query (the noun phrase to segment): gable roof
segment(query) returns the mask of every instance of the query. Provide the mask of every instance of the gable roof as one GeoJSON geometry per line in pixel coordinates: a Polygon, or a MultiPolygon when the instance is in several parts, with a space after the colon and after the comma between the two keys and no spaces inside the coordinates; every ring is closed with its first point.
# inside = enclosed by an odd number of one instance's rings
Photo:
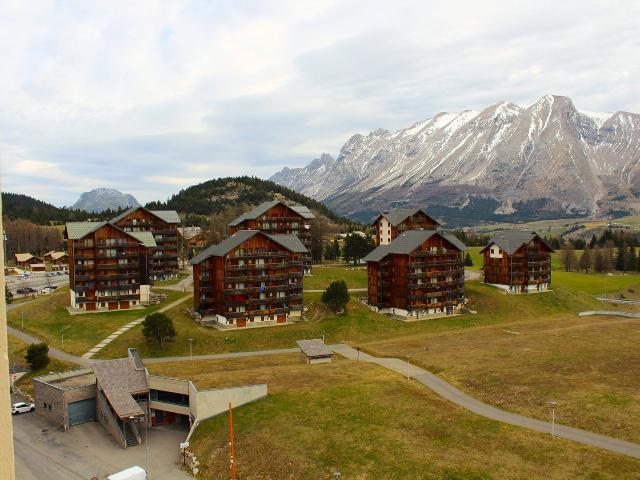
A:
{"type": "Polygon", "coordinates": [[[453,246],[462,251],[468,248],[453,235],[431,230],[408,230],[397,237],[389,244],[379,246],[362,259],[366,262],[372,261],[376,262],[382,260],[387,254],[402,254],[407,255],[412,252],[428,239],[435,235],[439,236],[450,242],[453,246]]]}
{"type": "Polygon", "coordinates": [[[60,252],[54,251],[53,251],[49,254],[52,260],[56,260],[63,257],[67,255],[67,253],[66,252],[58,251],[60,252]]]}
{"type": "Polygon", "coordinates": [[[288,204],[282,201],[274,200],[275,201],[263,202],[250,211],[239,216],[227,225],[231,227],[236,226],[246,220],[254,220],[265,213],[270,209],[279,204],[281,204],[293,210],[304,218],[307,219],[311,219],[315,218],[312,212],[305,206],[297,204],[288,204]]]}
{"type": "Polygon", "coordinates": [[[303,253],[308,251],[301,242],[297,235],[273,235],[267,234],[258,230],[241,230],[216,245],[210,246],[191,259],[190,264],[197,264],[212,256],[224,256],[247,240],[257,235],[262,235],[274,241],[293,253],[303,253]]]}
{"type": "Polygon", "coordinates": [[[157,245],[151,232],[126,232],[110,222],[68,222],[66,225],[67,238],[71,240],[78,240],[92,233],[106,225],[110,225],[111,227],[124,233],[129,236],[134,238],[140,242],[146,247],[156,247],[157,245]]]}
{"type": "Polygon", "coordinates": [[[511,230],[509,231],[502,231],[496,234],[493,238],[480,252],[480,253],[484,252],[487,248],[493,244],[496,244],[510,256],[514,254],[521,246],[529,243],[537,237],[552,253],[554,251],[537,233],[532,231],[511,230]]]}
{"type": "Polygon", "coordinates": [[[141,206],[135,206],[137,207],[132,207],[126,210],[109,221],[109,223],[114,224],[122,220],[131,214],[139,209],[142,209],[150,213],[159,218],[167,223],[180,223],[180,219],[178,213],[174,210],[149,210],[141,206]]]}
{"type": "Polygon", "coordinates": [[[16,253],[15,256],[17,262],[25,262],[35,257],[32,254],[28,253],[16,253]]]}
{"type": "Polygon", "coordinates": [[[71,240],[78,240],[95,231],[108,223],[103,221],[101,222],[67,222],[66,225],[67,238],[71,240]]]}
{"type": "Polygon", "coordinates": [[[383,212],[376,217],[372,224],[375,225],[379,220],[382,217],[386,218],[392,226],[396,226],[403,222],[406,218],[414,215],[420,212],[422,213],[430,219],[437,225],[441,224],[423,210],[418,208],[396,208],[383,212]]]}
{"type": "Polygon", "coordinates": [[[316,339],[304,340],[300,340],[296,341],[297,344],[301,351],[308,357],[328,357],[333,356],[333,352],[326,346],[322,339],[316,339]]]}
{"type": "Polygon", "coordinates": [[[133,399],[132,394],[141,393],[148,391],[148,384],[145,370],[136,368],[135,358],[129,357],[125,358],[95,362],[91,364],[94,374],[99,385],[103,390],[106,397],[118,417],[122,419],[135,415],[144,415],[144,412],[135,400],[133,399]]]}

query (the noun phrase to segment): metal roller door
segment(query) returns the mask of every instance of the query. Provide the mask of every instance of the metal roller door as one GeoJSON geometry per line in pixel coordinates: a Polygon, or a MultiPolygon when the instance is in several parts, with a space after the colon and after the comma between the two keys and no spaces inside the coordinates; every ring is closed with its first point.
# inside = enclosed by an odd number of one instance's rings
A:
{"type": "Polygon", "coordinates": [[[69,417],[69,425],[72,426],[93,421],[95,420],[96,414],[96,402],[95,398],[93,398],[67,404],[68,405],[69,417]]]}

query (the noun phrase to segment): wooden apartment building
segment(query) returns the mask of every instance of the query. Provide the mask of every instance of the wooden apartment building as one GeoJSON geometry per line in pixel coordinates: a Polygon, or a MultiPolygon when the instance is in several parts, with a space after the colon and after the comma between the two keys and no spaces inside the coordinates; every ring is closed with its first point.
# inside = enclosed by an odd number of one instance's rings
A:
{"type": "Polygon", "coordinates": [[[311,222],[316,218],[306,206],[295,204],[289,204],[282,201],[271,201],[262,203],[249,212],[240,216],[228,224],[231,234],[244,230],[259,230],[272,235],[279,235],[290,234],[297,235],[307,251],[303,254],[304,269],[306,273],[310,272],[312,263],[311,254],[311,222]]]}
{"type": "Polygon", "coordinates": [[[385,211],[378,216],[372,224],[376,232],[376,245],[386,245],[392,242],[397,236],[406,231],[411,230],[436,230],[440,223],[431,217],[421,209],[411,208],[397,208],[385,211]]]}
{"type": "Polygon", "coordinates": [[[551,280],[551,265],[550,254],[554,251],[536,232],[518,231],[505,231],[498,234],[481,251],[484,261],[484,282],[513,293],[523,293],[547,290],[551,280]]]}
{"type": "Polygon", "coordinates": [[[300,316],[303,308],[303,258],[308,251],[296,235],[273,235],[255,230],[241,230],[218,244],[210,246],[192,259],[194,284],[194,308],[203,316],[213,317],[221,328],[239,328],[286,323],[289,317],[300,316]]]}
{"type": "Polygon", "coordinates": [[[109,222],[128,232],[151,232],[157,245],[149,256],[149,273],[152,280],[164,280],[176,277],[179,269],[178,261],[179,241],[177,229],[180,219],[176,211],[165,211],[149,210],[143,207],[132,207],[109,222]]]}
{"type": "Polygon", "coordinates": [[[148,257],[157,245],[151,232],[127,232],[108,222],[71,222],[66,224],[64,236],[67,242],[67,253],[69,261],[70,303],[73,310],[95,311],[102,310],[117,310],[135,308],[148,300],[150,285],[148,266],[148,257]]]}
{"type": "Polygon", "coordinates": [[[464,275],[463,254],[467,247],[453,235],[431,230],[409,230],[399,234],[390,244],[380,245],[362,260],[367,262],[368,276],[368,299],[369,305],[384,313],[391,313],[419,317],[439,313],[453,314],[458,306],[462,305],[464,297],[464,275]]]}

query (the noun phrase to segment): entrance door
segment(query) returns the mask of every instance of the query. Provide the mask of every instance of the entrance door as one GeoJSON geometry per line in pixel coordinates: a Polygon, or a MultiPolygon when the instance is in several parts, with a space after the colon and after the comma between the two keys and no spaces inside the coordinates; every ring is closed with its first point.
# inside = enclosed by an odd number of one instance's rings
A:
{"type": "Polygon", "coordinates": [[[76,402],[68,403],[69,421],[69,425],[72,426],[93,421],[95,420],[96,414],[96,399],[92,398],[76,402]]]}

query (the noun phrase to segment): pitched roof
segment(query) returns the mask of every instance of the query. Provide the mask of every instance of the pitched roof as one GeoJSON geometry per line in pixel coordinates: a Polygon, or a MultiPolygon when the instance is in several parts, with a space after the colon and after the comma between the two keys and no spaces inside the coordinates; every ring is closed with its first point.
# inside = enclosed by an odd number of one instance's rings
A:
{"type": "Polygon", "coordinates": [[[537,233],[532,231],[511,230],[509,231],[502,231],[496,234],[493,238],[480,252],[484,252],[491,244],[496,244],[510,256],[514,254],[521,246],[530,243],[536,236],[550,251],[554,251],[537,233]]]}
{"type": "Polygon", "coordinates": [[[65,252],[59,251],[61,252],[51,251],[50,254],[52,260],[56,260],[63,257],[67,255],[67,253],[65,252]]]}
{"type": "Polygon", "coordinates": [[[140,241],[146,248],[158,246],[152,233],[147,231],[143,231],[141,232],[124,232],[140,241]]]}
{"type": "Polygon", "coordinates": [[[406,218],[414,215],[417,213],[421,212],[433,221],[437,225],[441,224],[439,222],[429,215],[423,210],[418,208],[396,208],[383,212],[375,218],[373,224],[377,223],[380,218],[383,217],[387,219],[392,226],[396,226],[403,222],[406,218]]]}
{"type": "Polygon", "coordinates": [[[202,227],[197,226],[191,226],[187,227],[178,227],[177,230],[178,232],[184,239],[189,240],[194,238],[203,233],[202,227]]]}
{"type": "Polygon", "coordinates": [[[32,254],[28,253],[16,253],[15,255],[17,263],[18,262],[25,262],[35,257],[32,254]]]}
{"type": "Polygon", "coordinates": [[[258,230],[241,230],[216,245],[210,246],[191,259],[190,264],[197,264],[212,256],[224,256],[247,240],[259,234],[268,238],[279,244],[293,253],[302,253],[307,252],[307,250],[296,235],[273,235],[267,234],[258,230]]]}
{"type": "Polygon", "coordinates": [[[466,250],[466,246],[453,235],[431,230],[409,230],[396,237],[393,241],[387,245],[383,245],[379,246],[362,259],[366,262],[372,261],[376,262],[382,260],[387,254],[402,254],[407,255],[412,252],[428,239],[435,235],[439,236],[450,242],[453,246],[462,251],[466,250]]]}
{"type": "Polygon", "coordinates": [[[332,356],[333,352],[326,346],[322,339],[311,339],[309,340],[300,340],[296,341],[297,344],[302,352],[308,357],[321,357],[332,356]]]}
{"type": "Polygon", "coordinates": [[[173,223],[177,224],[181,222],[180,218],[176,210],[148,210],[153,214],[163,220],[167,223],[173,223]]]}
{"type": "Polygon", "coordinates": [[[311,219],[315,218],[312,212],[305,206],[297,204],[288,204],[282,201],[274,200],[275,201],[263,202],[250,211],[241,215],[229,223],[228,226],[236,226],[246,220],[254,220],[265,213],[270,209],[279,204],[284,205],[293,210],[304,218],[307,219],[311,219]]]}
{"type": "Polygon", "coordinates": [[[132,394],[148,392],[148,384],[145,369],[140,370],[136,368],[135,358],[129,357],[125,358],[95,362],[91,364],[98,383],[117,416],[122,419],[132,416],[142,415],[145,413],[133,398],[132,394]]]}
{"type": "Polygon", "coordinates": [[[67,222],[66,224],[67,238],[71,240],[78,240],[95,231],[108,223],[103,221],[104,222],[67,222]]]}
{"type": "Polygon", "coordinates": [[[154,215],[167,223],[180,223],[180,219],[178,213],[174,210],[149,210],[141,206],[135,206],[137,207],[132,207],[126,210],[109,221],[109,223],[114,224],[125,218],[131,214],[139,209],[142,209],[154,215]]]}

